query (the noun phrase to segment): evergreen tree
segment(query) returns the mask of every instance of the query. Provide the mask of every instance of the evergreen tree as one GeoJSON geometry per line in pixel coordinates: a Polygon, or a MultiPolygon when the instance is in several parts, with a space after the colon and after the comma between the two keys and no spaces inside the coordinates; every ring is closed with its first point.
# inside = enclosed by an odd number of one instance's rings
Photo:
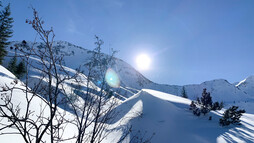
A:
{"type": "Polygon", "coordinates": [[[23,47],[24,45],[25,47],[27,43],[24,39],[22,42],[23,47]]]}
{"type": "Polygon", "coordinates": [[[199,108],[195,108],[193,111],[193,114],[197,116],[200,116],[201,112],[199,108]]]}
{"type": "Polygon", "coordinates": [[[13,19],[14,18],[10,17],[11,13],[10,8],[10,4],[7,4],[9,5],[4,8],[4,9],[0,11],[0,63],[1,65],[4,57],[5,55],[6,57],[7,52],[5,48],[6,48],[7,45],[9,45],[8,39],[11,37],[13,32],[11,28],[12,28],[13,19]]]}
{"type": "Polygon", "coordinates": [[[9,63],[7,69],[15,75],[16,75],[16,70],[17,66],[16,68],[17,63],[17,59],[16,56],[14,56],[9,63]]]}
{"type": "Polygon", "coordinates": [[[197,97],[197,103],[200,104],[201,104],[200,99],[201,98],[197,97]]]}
{"type": "Polygon", "coordinates": [[[206,107],[202,105],[200,111],[202,113],[205,115],[209,112],[209,109],[206,107]]]}
{"type": "Polygon", "coordinates": [[[196,108],[196,104],[195,106],[194,101],[191,101],[190,108],[188,109],[193,110],[196,108]]]}
{"type": "Polygon", "coordinates": [[[188,98],[187,94],[185,90],[185,87],[183,87],[182,90],[182,97],[187,98],[188,98]]]}
{"type": "Polygon", "coordinates": [[[25,65],[24,61],[22,61],[17,65],[16,72],[15,73],[18,78],[21,78],[24,74],[25,73],[26,73],[25,65]]]}
{"type": "Polygon", "coordinates": [[[211,109],[212,110],[220,110],[221,109],[220,106],[219,102],[215,102],[214,104],[213,102],[213,105],[211,109]]]}
{"type": "Polygon", "coordinates": [[[212,106],[213,101],[212,103],[212,97],[211,97],[209,92],[206,92],[206,88],[204,88],[203,91],[201,99],[201,103],[204,107],[205,108],[211,108],[212,106]]]}
{"type": "Polygon", "coordinates": [[[245,110],[237,110],[238,108],[238,106],[233,106],[231,107],[225,111],[222,118],[220,119],[219,124],[223,126],[227,126],[231,124],[238,124],[239,126],[240,122],[240,117],[241,117],[244,112],[245,114],[245,110]]]}
{"type": "Polygon", "coordinates": [[[222,102],[220,102],[220,106],[219,104],[220,110],[224,107],[224,103],[222,102]]]}
{"type": "Polygon", "coordinates": [[[200,116],[200,112],[201,114],[199,107],[198,109],[194,102],[193,100],[190,105],[189,110],[192,110],[194,115],[199,116],[200,116]]]}

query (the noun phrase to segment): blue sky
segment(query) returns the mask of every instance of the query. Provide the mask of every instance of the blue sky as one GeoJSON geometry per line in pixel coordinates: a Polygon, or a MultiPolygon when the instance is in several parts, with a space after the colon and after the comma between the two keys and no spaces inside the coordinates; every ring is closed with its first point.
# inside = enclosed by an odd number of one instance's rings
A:
{"type": "Polygon", "coordinates": [[[64,40],[88,49],[94,48],[94,35],[97,35],[105,41],[104,52],[109,54],[110,48],[120,51],[116,56],[136,67],[135,58],[142,53],[146,53],[151,56],[152,63],[150,69],[145,71],[140,72],[151,80],[159,83],[176,84],[182,85],[185,84],[200,83],[207,80],[217,79],[221,78],[226,79],[230,82],[240,81],[250,75],[254,75],[254,0],[248,0],[155,0],[69,0],[8,0],[11,4],[12,15],[14,18],[14,35],[11,40],[28,40],[33,41],[35,37],[35,33],[29,25],[25,23],[25,19],[32,17],[31,5],[38,10],[39,14],[45,21],[47,27],[51,26],[55,29],[56,40],[64,40]]]}

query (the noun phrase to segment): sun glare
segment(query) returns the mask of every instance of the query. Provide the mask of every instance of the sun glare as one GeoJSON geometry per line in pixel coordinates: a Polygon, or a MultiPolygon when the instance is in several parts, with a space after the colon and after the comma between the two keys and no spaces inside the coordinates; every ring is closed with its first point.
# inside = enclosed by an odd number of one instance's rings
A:
{"type": "Polygon", "coordinates": [[[145,54],[140,54],[136,59],[136,63],[139,70],[145,70],[149,69],[151,60],[149,56],[145,54]]]}

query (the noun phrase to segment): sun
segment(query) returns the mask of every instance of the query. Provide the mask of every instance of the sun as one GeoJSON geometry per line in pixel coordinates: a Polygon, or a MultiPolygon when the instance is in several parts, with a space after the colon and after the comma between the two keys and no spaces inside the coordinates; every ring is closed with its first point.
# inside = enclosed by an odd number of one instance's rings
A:
{"type": "Polygon", "coordinates": [[[139,70],[145,70],[149,69],[151,61],[150,57],[146,54],[141,54],[137,56],[136,61],[137,66],[139,70]]]}

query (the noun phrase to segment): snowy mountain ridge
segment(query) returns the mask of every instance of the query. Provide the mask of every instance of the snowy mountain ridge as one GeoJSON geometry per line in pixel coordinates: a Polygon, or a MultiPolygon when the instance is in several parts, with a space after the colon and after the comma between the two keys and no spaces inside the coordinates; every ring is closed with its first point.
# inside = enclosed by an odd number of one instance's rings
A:
{"type": "MultiPolygon", "coordinates": [[[[114,130],[102,141],[105,143],[118,142],[124,134],[122,128],[133,126],[132,131],[124,141],[124,143],[133,142],[142,142],[138,139],[133,141],[136,136],[141,136],[145,140],[147,139],[152,142],[160,142],[164,143],[171,142],[191,142],[195,143],[212,142],[254,142],[254,110],[253,97],[246,92],[252,93],[252,86],[254,82],[251,77],[248,78],[236,86],[223,79],[218,79],[204,82],[200,84],[194,84],[181,86],[173,85],[158,84],[150,81],[124,61],[116,58],[116,64],[113,68],[118,74],[121,80],[121,88],[114,90],[118,93],[126,97],[124,101],[119,102],[114,110],[119,113],[109,125],[109,130],[113,128],[119,128],[118,130],[114,130]],[[189,109],[190,99],[194,99],[201,96],[204,87],[211,94],[213,101],[221,101],[225,102],[225,109],[218,111],[212,111],[206,115],[198,117],[193,115],[189,109]],[[218,121],[221,117],[224,111],[232,105],[236,105],[247,111],[241,118],[242,126],[235,126],[223,127],[219,126],[218,121]],[[180,97],[184,86],[189,99],[180,97]],[[211,116],[213,120],[207,120],[211,116]]],[[[75,71],[76,67],[85,62],[91,56],[87,50],[65,42],[59,41],[54,43],[57,53],[65,55],[65,66],[67,66],[69,71],[75,71]]],[[[10,84],[16,77],[2,66],[0,66],[0,85],[10,84]]],[[[15,93],[14,102],[24,108],[25,101],[20,93],[15,93]]],[[[23,139],[17,135],[12,135],[17,137],[9,139],[9,136],[1,136],[0,139],[4,141],[15,142],[19,142],[23,139]]],[[[22,46],[22,42],[14,42],[10,45],[9,54],[14,54],[14,48],[22,46]]],[[[66,128],[66,135],[70,135],[74,133],[74,129],[71,125],[66,128]]],[[[29,76],[35,77],[40,75],[35,71],[29,68],[31,74],[29,76]]],[[[40,100],[36,100],[35,104],[32,105],[32,109],[36,109],[40,100]]],[[[39,43],[33,45],[39,48],[43,48],[43,44],[39,43]]],[[[4,64],[6,66],[10,59],[6,57],[4,64]]],[[[28,47],[33,43],[27,42],[28,47]]],[[[67,84],[65,88],[69,88],[67,84]]]]}
{"type": "MultiPolygon", "coordinates": [[[[211,93],[214,101],[218,101],[231,102],[241,100],[241,101],[250,99],[254,99],[254,76],[250,76],[245,81],[239,82],[236,86],[223,79],[218,79],[204,82],[200,84],[193,84],[181,86],[177,85],[170,85],[154,83],[145,77],[130,65],[121,59],[115,58],[115,64],[113,68],[116,72],[120,79],[120,84],[121,88],[114,89],[114,91],[123,96],[127,98],[138,92],[140,90],[144,88],[151,89],[164,92],[175,95],[180,96],[184,86],[187,93],[189,99],[195,99],[200,97],[204,87],[208,89],[206,90],[211,93]]],[[[64,62],[66,66],[72,69],[75,69],[82,65],[92,56],[90,50],[75,45],[65,41],[55,41],[53,44],[56,54],[60,55],[64,55],[64,62]]],[[[9,53],[13,52],[14,47],[21,47],[25,45],[19,41],[13,41],[9,47],[13,47],[8,49],[9,53]]],[[[39,49],[43,48],[43,44],[39,42],[34,43],[32,42],[26,42],[27,47],[35,46],[39,49]]],[[[8,60],[6,58],[5,67],[7,67],[8,60]]]]}
{"type": "Polygon", "coordinates": [[[243,80],[239,82],[236,86],[238,88],[245,92],[247,94],[251,96],[254,96],[254,75],[253,75],[251,76],[250,76],[243,80]]]}

